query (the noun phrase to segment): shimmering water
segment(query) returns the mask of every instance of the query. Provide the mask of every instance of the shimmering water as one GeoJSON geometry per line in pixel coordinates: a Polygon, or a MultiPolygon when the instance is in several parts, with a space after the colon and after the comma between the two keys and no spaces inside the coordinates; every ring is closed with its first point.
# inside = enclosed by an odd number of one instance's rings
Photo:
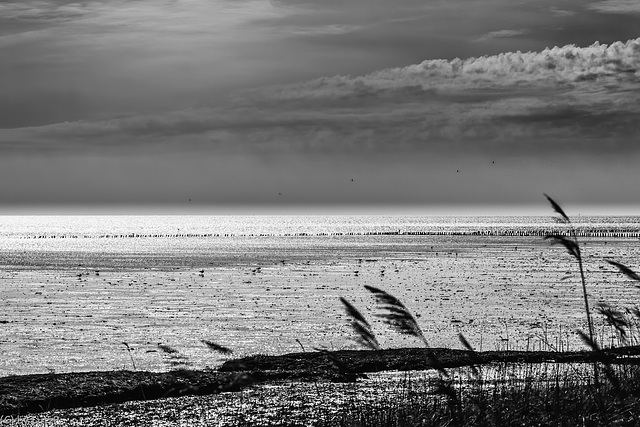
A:
{"type": "MultiPolygon", "coordinates": [[[[93,267],[138,268],[196,265],[213,263],[217,265],[243,263],[256,259],[275,260],[284,258],[305,259],[323,259],[327,256],[355,256],[374,252],[382,247],[403,250],[410,248],[418,239],[411,238],[420,235],[539,236],[549,230],[562,229],[549,217],[496,217],[431,216],[214,216],[8,216],[0,217],[0,264],[18,267],[64,268],[90,263],[93,267]]],[[[579,217],[575,222],[575,227],[589,236],[623,235],[627,237],[640,236],[640,217],[579,217]]]]}
{"type": "MultiPolygon", "coordinates": [[[[0,216],[0,374],[131,368],[154,370],[170,369],[170,360],[157,347],[158,342],[175,347],[192,367],[215,366],[223,359],[210,353],[200,340],[208,339],[233,348],[236,355],[262,353],[277,354],[315,347],[356,348],[338,296],[351,300],[371,320],[383,346],[418,346],[418,342],[389,330],[375,318],[376,304],[362,285],[378,286],[399,297],[415,313],[432,346],[459,346],[457,335],[462,331],[477,349],[533,347],[545,340],[555,345],[576,345],[575,329],[584,328],[581,292],[574,262],[562,247],[551,247],[539,234],[558,227],[549,217],[302,216],[0,216]],[[131,355],[122,343],[131,345],[131,355]]],[[[578,217],[574,223],[582,233],[588,284],[592,298],[626,306],[637,300],[637,290],[603,259],[614,259],[637,268],[639,217],[578,217]]]]}
{"type": "MultiPolygon", "coordinates": [[[[90,239],[146,236],[151,237],[226,235],[231,236],[269,236],[344,234],[405,233],[451,231],[467,232],[480,231],[505,232],[509,230],[527,230],[552,227],[557,223],[549,216],[396,216],[374,215],[222,215],[218,216],[196,215],[176,215],[170,216],[154,215],[140,216],[96,215],[74,216],[70,215],[52,216],[0,216],[0,239],[51,238],[90,239]]],[[[616,217],[580,216],[573,220],[576,228],[638,231],[640,227],[640,216],[620,216],[616,217]]]]}

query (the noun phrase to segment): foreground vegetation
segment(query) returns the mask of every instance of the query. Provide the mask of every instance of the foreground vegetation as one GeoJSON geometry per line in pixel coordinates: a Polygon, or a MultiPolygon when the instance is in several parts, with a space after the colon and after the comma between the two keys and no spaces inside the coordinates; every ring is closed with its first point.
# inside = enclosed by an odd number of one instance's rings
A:
{"type": "Polygon", "coordinates": [[[533,364],[519,365],[505,365],[496,367],[495,377],[487,380],[472,376],[453,385],[446,383],[408,380],[400,392],[389,390],[385,392],[397,397],[371,403],[362,398],[354,397],[340,414],[315,425],[325,426],[519,426],[640,426],[640,371],[637,366],[618,367],[614,371],[618,382],[615,386],[604,377],[596,384],[590,374],[586,372],[577,375],[569,365],[542,366],[533,364]]]}
{"type": "MultiPolygon", "coordinates": [[[[580,275],[588,332],[576,331],[597,358],[586,370],[578,370],[575,365],[563,363],[543,372],[534,364],[509,364],[505,361],[504,366],[486,377],[481,366],[472,363],[466,376],[456,378],[433,352],[428,357],[440,376],[418,392],[409,387],[402,393],[403,398],[391,400],[381,406],[357,401],[338,418],[323,425],[362,426],[511,426],[517,425],[538,426],[548,425],[571,426],[640,425],[640,370],[634,357],[617,366],[605,354],[595,334],[578,234],[569,217],[557,202],[545,195],[555,212],[561,229],[544,237],[564,247],[577,262],[580,275]]],[[[414,336],[422,341],[429,350],[429,345],[415,318],[398,299],[380,289],[364,286],[375,296],[384,312],[378,316],[398,332],[414,336]]],[[[617,343],[623,347],[638,341],[639,307],[616,308],[603,303],[598,308],[617,343]]],[[[377,349],[379,345],[369,323],[359,311],[346,300],[342,299],[358,342],[365,347],[377,349]]],[[[640,283],[640,276],[627,266],[616,261],[605,260],[632,281],[640,283]]],[[[478,359],[465,337],[460,335],[461,343],[478,359]]]]}
{"type": "MultiPolygon", "coordinates": [[[[261,383],[227,392],[217,393],[210,389],[207,394],[177,397],[146,396],[157,400],[137,400],[115,404],[102,403],[95,406],[54,410],[12,418],[0,418],[0,425],[15,426],[61,425],[70,426],[190,425],[205,426],[452,426],[635,426],[640,418],[640,370],[638,366],[627,364],[610,364],[611,372],[619,382],[616,386],[605,373],[597,384],[593,382],[593,365],[589,363],[549,362],[495,362],[474,367],[448,368],[449,380],[444,379],[435,370],[398,373],[368,374],[369,378],[350,382],[337,382],[328,378],[313,380],[309,378],[261,383]]],[[[184,387],[187,380],[185,376],[172,384],[184,387]]],[[[608,365],[600,362],[600,373],[608,365]]],[[[74,390],[71,382],[66,390],[74,390]]],[[[78,395],[75,404],[81,400],[78,395]]]]}

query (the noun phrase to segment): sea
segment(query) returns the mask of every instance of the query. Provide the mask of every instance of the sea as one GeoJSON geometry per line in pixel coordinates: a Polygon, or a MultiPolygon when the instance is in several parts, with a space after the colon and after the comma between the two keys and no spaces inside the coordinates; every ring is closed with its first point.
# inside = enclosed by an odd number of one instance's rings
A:
{"type": "MultiPolygon", "coordinates": [[[[400,298],[417,318],[432,346],[460,347],[458,336],[462,333],[479,349],[563,349],[580,347],[576,332],[584,327],[584,310],[575,261],[562,247],[553,246],[544,235],[570,232],[566,225],[548,216],[296,215],[6,215],[0,217],[0,375],[119,369],[165,370],[180,367],[214,367],[229,357],[357,347],[340,296],[354,303],[371,321],[383,347],[420,346],[420,342],[389,329],[379,318],[381,309],[363,285],[378,287],[400,298]],[[221,344],[234,352],[226,354],[212,353],[204,340],[221,344]]],[[[572,221],[583,252],[593,305],[603,301],[629,309],[639,290],[605,260],[610,259],[638,268],[640,216],[579,216],[572,221]]],[[[601,339],[612,340],[610,327],[600,324],[601,339]]]]}
{"type": "MultiPolygon", "coordinates": [[[[221,264],[250,262],[255,257],[278,259],[290,257],[309,259],[353,255],[360,250],[367,253],[402,242],[413,243],[421,236],[468,236],[505,237],[510,236],[539,237],[556,232],[568,232],[551,216],[410,216],[360,215],[226,215],[213,216],[201,215],[148,215],[144,216],[94,215],[81,216],[65,215],[46,215],[24,216],[0,216],[0,247],[3,253],[0,264],[9,267],[66,268],[81,264],[84,258],[91,258],[92,266],[127,267],[134,268],[199,265],[205,260],[221,264]]],[[[605,217],[591,216],[578,218],[573,225],[581,237],[640,238],[640,216],[605,217]]]]}

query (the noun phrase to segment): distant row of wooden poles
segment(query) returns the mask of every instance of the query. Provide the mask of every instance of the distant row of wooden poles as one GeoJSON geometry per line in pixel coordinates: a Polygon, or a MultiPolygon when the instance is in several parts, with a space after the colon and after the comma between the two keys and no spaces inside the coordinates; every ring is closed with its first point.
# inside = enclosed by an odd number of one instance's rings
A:
{"type": "MultiPolygon", "coordinates": [[[[23,239],[113,239],[138,238],[210,238],[233,237],[295,237],[354,236],[450,236],[525,237],[542,237],[552,234],[570,235],[567,230],[535,228],[531,229],[509,230],[446,230],[398,231],[347,232],[319,233],[290,233],[280,234],[258,233],[237,234],[227,233],[193,233],[161,234],[141,234],[137,233],[119,234],[84,235],[64,234],[51,234],[27,236],[22,236],[23,239]]],[[[640,229],[625,230],[603,229],[578,229],[576,233],[578,237],[640,238],[640,229]]]]}

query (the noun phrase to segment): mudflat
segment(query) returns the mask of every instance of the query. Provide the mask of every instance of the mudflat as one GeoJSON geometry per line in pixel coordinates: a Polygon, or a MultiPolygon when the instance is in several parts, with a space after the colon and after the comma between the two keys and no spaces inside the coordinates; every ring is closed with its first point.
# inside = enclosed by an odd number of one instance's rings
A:
{"type": "MultiPolygon", "coordinates": [[[[79,264],[77,254],[41,253],[46,262],[31,266],[20,260],[2,269],[3,310],[0,314],[0,375],[121,370],[165,371],[176,368],[199,369],[216,368],[227,359],[259,354],[276,355],[318,348],[336,350],[357,348],[338,297],[349,299],[371,322],[383,348],[412,347],[420,344],[415,338],[398,335],[376,318],[377,305],[363,285],[379,287],[399,298],[416,317],[432,347],[461,348],[457,335],[462,332],[476,350],[579,350],[583,346],[574,331],[585,328],[581,288],[574,260],[561,248],[535,237],[413,236],[374,237],[353,239],[347,249],[336,250],[330,242],[311,248],[287,240],[288,252],[276,252],[277,240],[270,251],[257,250],[231,262],[208,258],[206,252],[168,261],[150,256],[135,262],[110,258],[106,254],[85,253],[79,264]],[[211,351],[201,340],[212,341],[234,350],[230,356],[211,351]],[[177,353],[165,353],[159,345],[172,347],[177,353]]],[[[588,289],[593,304],[602,301],[625,308],[637,299],[638,290],[603,259],[614,259],[632,266],[640,251],[636,239],[599,239],[583,240],[588,289]]],[[[602,338],[611,330],[600,320],[596,331],[602,338]]]]}

